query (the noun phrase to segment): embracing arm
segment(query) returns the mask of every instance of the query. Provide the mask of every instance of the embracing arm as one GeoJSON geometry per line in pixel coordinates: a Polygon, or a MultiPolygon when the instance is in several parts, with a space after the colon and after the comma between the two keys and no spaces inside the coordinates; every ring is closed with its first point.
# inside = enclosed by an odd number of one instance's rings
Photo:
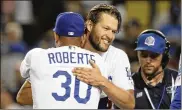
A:
{"type": "Polygon", "coordinates": [[[132,90],[128,90],[128,91],[116,86],[117,85],[115,85],[107,79],[101,75],[101,73],[98,67],[95,63],[91,62],[90,62],[93,68],[81,68],[83,67],[74,68],[72,72],[76,75],[78,79],[84,82],[93,86],[99,87],[100,88],[106,93],[109,98],[114,103],[120,108],[122,108],[133,109],[135,105],[134,95],[134,91],[132,90]]]}
{"type": "MultiPolygon", "coordinates": [[[[30,79],[26,79],[26,80],[18,92],[16,99],[18,103],[22,104],[23,105],[27,105],[32,104],[32,97],[31,84],[28,80],[30,79]]],[[[33,50],[30,50],[26,55],[20,66],[20,71],[21,75],[23,78],[27,78],[30,77],[29,73],[31,65],[31,57],[33,50]]]]}
{"type": "Polygon", "coordinates": [[[32,98],[31,83],[27,80],[26,80],[19,91],[18,92],[16,99],[19,104],[26,105],[32,105],[33,103],[32,98]]]}
{"type": "Polygon", "coordinates": [[[134,91],[132,90],[125,90],[116,86],[108,80],[106,78],[104,79],[100,82],[100,86],[99,87],[106,93],[110,100],[120,108],[122,108],[133,109],[135,105],[134,95],[134,91]]]}
{"type": "Polygon", "coordinates": [[[27,79],[26,80],[18,92],[16,99],[18,103],[22,104],[23,105],[32,105],[33,103],[32,99],[32,95],[31,84],[29,79],[30,77],[29,72],[31,67],[31,63],[32,55],[34,52],[37,52],[41,50],[39,48],[35,48],[35,49],[30,50],[26,55],[20,66],[20,72],[22,77],[25,78],[29,78],[27,79]]]}

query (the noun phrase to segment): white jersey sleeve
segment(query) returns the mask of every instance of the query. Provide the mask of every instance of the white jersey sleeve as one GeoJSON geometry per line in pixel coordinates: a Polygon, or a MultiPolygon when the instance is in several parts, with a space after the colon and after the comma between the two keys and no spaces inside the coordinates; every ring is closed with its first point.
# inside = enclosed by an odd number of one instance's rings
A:
{"type": "Polygon", "coordinates": [[[123,89],[127,90],[132,89],[133,91],[134,87],[133,82],[131,75],[130,65],[129,60],[127,54],[123,51],[112,46],[110,46],[110,47],[104,57],[105,57],[105,61],[109,63],[109,68],[110,66],[109,71],[109,79],[117,86],[123,89]]]}
{"type": "Polygon", "coordinates": [[[30,67],[31,63],[30,65],[31,61],[30,62],[31,58],[31,55],[32,51],[29,51],[26,55],[20,66],[20,72],[22,77],[24,78],[28,78],[29,77],[29,73],[30,67]]]}
{"type": "Polygon", "coordinates": [[[133,89],[134,89],[133,82],[131,75],[130,64],[129,65],[129,60],[126,54],[124,52],[123,54],[119,53],[118,52],[118,56],[116,58],[117,60],[115,68],[112,75],[112,82],[122,88],[126,90],[133,89]]]}
{"type": "Polygon", "coordinates": [[[20,72],[22,77],[25,78],[29,78],[30,77],[29,73],[31,66],[31,58],[32,54],[38,51],[39,49],[40,48],[37,48],[30,50],[26,55],[20,66],[20,72]]]}

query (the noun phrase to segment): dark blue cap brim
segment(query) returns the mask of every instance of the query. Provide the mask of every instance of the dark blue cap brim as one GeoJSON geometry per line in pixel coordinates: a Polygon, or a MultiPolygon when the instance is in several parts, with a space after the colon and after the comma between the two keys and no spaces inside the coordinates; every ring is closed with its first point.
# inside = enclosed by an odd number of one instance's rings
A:
{"type": "Polygon", "coordinates": [[[138,47],[134,50],[138,51],[143,50],[152,52],[160,54],[164,53],[163,52],[163,51],[158,49],[158,50],[152,48],[146,47],[138,47]]]}

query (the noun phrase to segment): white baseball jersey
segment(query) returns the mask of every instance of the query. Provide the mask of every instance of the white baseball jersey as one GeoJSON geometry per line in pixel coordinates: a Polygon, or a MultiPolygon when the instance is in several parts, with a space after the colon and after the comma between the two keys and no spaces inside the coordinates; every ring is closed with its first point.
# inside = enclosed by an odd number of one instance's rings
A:
{"type": "MultiPolygon", "coordinates": [[[[103,57],[105,62],[109,64],[108,68],[109,76],[108,78],[112,83],[121,88],[127,90],[131,89],[134,90],[134,88],[133,81],[131,76],[130,65],[128,57],[126,53],[120,49],[118,49],[114,47],[111,45],[108,50],[108,51],[103,54],[102,57],[103,57]]],[[[107,96],[103,91],[102,94],[101,98],[105,97],[107,96]]]]}
{"type": "Polygon", "coordinates": [[[26,55],[24,60],[22,61],[20,69],[22,77],[26,78],[30,77],[33,99],[33,108],[40,109],[97,109],[101,91],[98,88],[94,87],[82,82],[75,77],[72,72],[71,72],[74,67],[87,67],[91,68],[90,63],[89,65],[89,60],[94,60],[99,67],[101,72],[103,76],[107,77],[108,76],[106,72],[107,70],[106,65],[104,61],[100,55],[78,47],[74,46],[62,46],[64,47],[46,49],[36,48],[29,51],[26,55]]]}

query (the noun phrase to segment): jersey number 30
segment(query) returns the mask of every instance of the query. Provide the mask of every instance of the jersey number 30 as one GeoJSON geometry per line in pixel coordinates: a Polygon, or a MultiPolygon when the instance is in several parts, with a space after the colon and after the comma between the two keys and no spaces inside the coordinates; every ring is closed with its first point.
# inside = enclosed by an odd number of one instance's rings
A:
{"type": "MultiPolygon", "coordinates": [[[[66,81],[66,82],[61,84],[61,87],[65,89],[66,90],[65,94],[61,96],[54,92],[53,91],[52,95],[56,101],[63,101],[67,100],[70,96],[71,90],[70,86],[72,79],[71,81],[71,76],[68,72],[64,71],[59,71],[61,70],[57,71],[54,75],[53,73],[53,78],[58,78],[60,76],[65,76],[67,80],[66,81]]],[[[86,97],[84,98],[80,98],[79,94],[80,88],[80,80],[78,80],[75,76],[75,84],[74,93],[74,97],[78,103],[86,104],[90,99],[91,91],[92,86],[88,85],[87,94],[86,92],[86,97]]]]}

